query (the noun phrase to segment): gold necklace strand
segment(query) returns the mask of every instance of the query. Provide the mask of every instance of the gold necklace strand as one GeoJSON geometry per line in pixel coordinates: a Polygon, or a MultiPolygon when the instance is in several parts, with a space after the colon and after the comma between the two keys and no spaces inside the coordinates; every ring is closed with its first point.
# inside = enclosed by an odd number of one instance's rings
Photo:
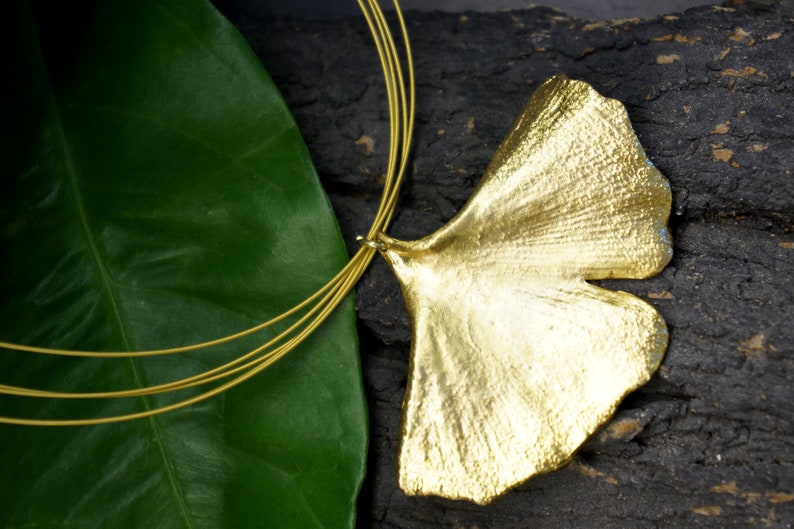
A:
{"type": "Polygon", "coordinates": [[[390,130],[389,152],[385,181],[378,209],[370,228],[359,249],[344,268],[321,288],[297,305],[276,317],[245,330],[223,337],[200,343],[179,347],[127,352],[69,350],[0,342],[0,348],[37,354],[94,358],[137,358],[167,355],[204,349],[229,343],[264,330],[280,322],[294,321],[284,330],[260,346],[222,365],[189,377],[162,384],[133,389],[98,392],[62,392],[0,384],[0,394],[34,398],[75,399],[109,399],[139,397],[183,390],[227,380],[194,396],[166,405],[139,412],[97,418],[75,419],[41,419],[17,417],[0,417],[0,423],[49,426],[69,426],[102,424],[147,417],[182,408],[214,396],[249,379],[267,368],[303,342],[334,310],[345,299],[371,262],[378,248],[372,241],[387,228],[394,214],[400,186],[406,171],[414,121],[414,67],[405,23],[398,1],[393,2],[401,37],[404,43],[406,64],[404,72],[394,40],[383,13],[376,0],[357,0],[374,40],[384,76],[388,103],[390,130]]]}

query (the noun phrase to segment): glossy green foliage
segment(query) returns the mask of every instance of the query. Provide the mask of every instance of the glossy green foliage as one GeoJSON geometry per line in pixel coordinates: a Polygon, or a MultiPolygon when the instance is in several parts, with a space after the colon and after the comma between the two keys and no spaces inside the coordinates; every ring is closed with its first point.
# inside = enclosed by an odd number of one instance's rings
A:
{"type": "MultiPolygon", "coordinates": [[[[0,191],[0,339],[31,344],[97,350],[134,350],[194,343],[245,329],[294,305],[334,275],[347,260],[341,237],[296,126],[272,83],[242,38],[205,0],[22,2],[5,9],[0,52],[4,54],[0,191]]],[[[310,340],[264,373],[222,395],[186,409],[153,418],[103,426],[50,428],[3,426],[0,430],[0,528],[340,528],[353,526],[356,496],[364,470],[367,428],[352,304],[349,299],[310,340]]],[[[87,391],[132,388],[179,378],[213,367],[267,340],[261,335],[213,350],[153,359],[74,360],[0,351],[0,381],[33,387],[87,391]]],[[[1,397],[0,414],[54,418],[102,416],[144,409],[174,401],[173,395],[121,401],[53,401],[1,397]]]]}

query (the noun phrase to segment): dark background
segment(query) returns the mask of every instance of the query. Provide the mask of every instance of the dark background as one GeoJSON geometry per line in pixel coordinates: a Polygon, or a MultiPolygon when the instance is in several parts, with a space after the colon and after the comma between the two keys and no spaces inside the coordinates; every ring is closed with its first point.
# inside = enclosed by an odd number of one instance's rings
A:
{"type": "MultiPolygon", "coordinates": [[[[509,9],[517,9],[540,5],[549,6],[559,9],[575,17],[587,19],[614,19],[636,17],[648,17],[682,11],[698,5],[716,5],[720,1],[714,0],[555,0],[544,2],[530,2],[519,0],[402,0],[400,4],[403,10],[442,11],[454,13],[467,11],[492,12],[509,9]]],[[[359,15],[357,3],[353,0],[332,1],[324,0],[222,0],[220,4],[238,8],[243,7],[257,12],[291,16],[298,18],[316,20],[330,20],[359,15]]],[[[391,2],[386,0],[381,3],[387,9],[391,2]]]]}

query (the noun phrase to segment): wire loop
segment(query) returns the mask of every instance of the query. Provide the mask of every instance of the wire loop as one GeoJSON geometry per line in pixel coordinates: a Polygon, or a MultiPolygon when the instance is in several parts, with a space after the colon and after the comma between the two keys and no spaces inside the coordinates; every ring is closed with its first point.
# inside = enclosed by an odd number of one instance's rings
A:
{"type": "Polygon", "coordinates": [[[71,399],[107,399],[128,398],[167,393],[213,384],[209,389],[170,404],[133,413],[105,417],[42,419],[23,417],[0,417],[0,423],[53,426],[101,424],[148,417],[185,407],[209,398],[245,381],[266,369],[295,348],[326,320],[333,311],[346,297],[360,278],[375,255],[372,249],[383,251],[385,244],[376,240],[378,233],[385,232],[394,214],[399,188],[406,172],[414,122],[414,70],[406,26],[397,0],[393,0],[397,22],[404,47],[406,66],[402,66],[398,52],[384,15],[376,0],[357,0],[373,37],[385,79],[390,123],[389,153],[384,187],[377,212],[368,232],[360,241],[361,247],[342,270],[322,287],[297,305],[276,317],[248,329],[209,341],[185,346],[143,351],[86,351],[51,348],[0,341],[0,348],[36,354],[92,358],[142,358],[202,350],[230,343],[281,323],[287,327],[260,346],[222,365],[186,378],[152,386],[101,392],[62,392],[0,384],[0,394],[32,398],[71,399]]]}
{"type": "Polygon", "coordinates": [[[361,246],[365,246],[382,252],[388,250],[388,245],[382,241],[378,241],[365,238],[362,236],[357,236],[356,240],[361,246]]]}

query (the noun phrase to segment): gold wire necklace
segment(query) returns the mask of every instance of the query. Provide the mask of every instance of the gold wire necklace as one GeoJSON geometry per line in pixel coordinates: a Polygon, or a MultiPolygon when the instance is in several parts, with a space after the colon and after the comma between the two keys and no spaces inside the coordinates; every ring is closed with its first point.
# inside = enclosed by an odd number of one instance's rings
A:
{"type": "Polygon", "coordinates": [[[0,417],[0,422],[23,425],[58,426],[77,426],[108,423],[147,417],[189,406],[216,395],[249,379],[285,356],[307,338],[333,311],[346,297],[360,278],[377,252],[373,244],[368,242],[387,229],[395,210],[400,184],[404,176],[408,161],[408,152],[413,129],[414,102],[413,67],[404,20],[399,9],[396,11],[401,32],[406,47],[407,75],[403,71],[395,43],[380,7],[374,0],[358,0],[374,39],[385,78],[390,119],[390,142],[388,163],[384,186],[378,210],[360,249],[339,273],[313,294],[289,310],[265,322],[240,332],[213,340],[187,346],[153,350],[128,352],[120,351],[107,352],[67,350],[0,342],[0,347],[13,350],[49,355],[95,358],[141,358],[168,355],[204,349],[232,342],[284,322],[289,326],[267,342],[230,362],[191,377],[149,387],[100,393],[70,393],[46,391],[0,384],[0,392],[8,395],[42,398],[99,398],[104,399],[138,397],[163,393],[225,381],[213,388],[193,397],[168,405],[139,412],[115,416],[83,419],[37,419],[0,417]]]}
{"type": "Polygon", "coordinates": [[[375,42],[385,79],[390,120],[389,158],[379,208],[358,252],[333,279],[298,305],[271,320],[233,335],[184,347],[132,352],[73,351],[0,342],[0,347],[47,355],[100,358],[139,358],[175,354],[229,343],[279,324],[287,327],[266,343],[216,368],[168,383],[134,389],[88,393],[67,393],[0,384],[0,393],[22,397],[62,399],[109,399],[139,397],[211,385],[199,394],[165,406],[122,415],[75,419],[40,419],[0,416],[0,422],[23,425],[78,426],[143,418],[188,406],[223,392],[266,369],[306,339],[348,295],[377,252],[383,255],[399,279],[412,321],[411,366],[405,400],[399,463],[399,484],[408,494],[433,494],[485,503],[531,476],[561,467],[590,435],[611,416],[624,396],[647,381],[661,362],[667,343],[667,330],[659,313],[637,297],[592,286],[587,280],[648,277],[659,272],[672,256],[670,236],[666,226],[671,200],[669,184],[645,157],[620,102],[599,96],[588,84],[556,75],[535,91],[468,202],[445,227],[416,242],[401,242],[385,234],[395,210],[399,188],[406,170],[414,120],[414,75],[406,26],[397,1],[393,3],[405,50],[405,69],[381,9],[374,0],[358,0],[375,42]]]}

